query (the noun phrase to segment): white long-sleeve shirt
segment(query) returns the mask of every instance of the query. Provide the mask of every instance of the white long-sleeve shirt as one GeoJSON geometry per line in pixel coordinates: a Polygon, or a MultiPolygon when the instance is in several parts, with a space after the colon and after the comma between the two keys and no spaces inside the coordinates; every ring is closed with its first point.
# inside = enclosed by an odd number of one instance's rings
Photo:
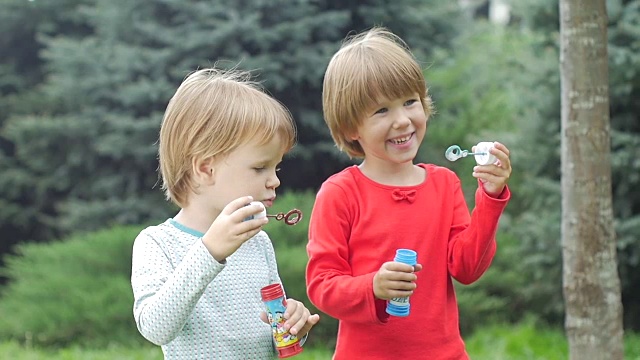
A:
{"type": "Polygon", "coordinates": [[[183,226],[169,218],[164,223],[144,229],[136,238],[133,247],[131,284],[135,298],[133,312],[137,326],[141,334],[150,341],[161,346],[166,359],[273,359],[275,355],[271,327],[260,320],[260,313],[265,309],[260,294],[260,289],[268,284],[281,282],[278,274],[274,250],[268,235],[262,231],[246,242],[222,264],[212,257],[201,241],[203,234],[183,226]]]}

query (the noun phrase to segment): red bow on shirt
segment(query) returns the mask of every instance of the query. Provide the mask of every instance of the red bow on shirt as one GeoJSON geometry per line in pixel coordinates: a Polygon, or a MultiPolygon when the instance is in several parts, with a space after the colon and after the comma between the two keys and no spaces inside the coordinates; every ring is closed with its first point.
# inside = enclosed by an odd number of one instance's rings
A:
{"type": "Polygon", "coordinates": [[[392,193],[392,198],[397,201],[407,200],[409,203],[413,203],[415,200],[416,194],[416,190],[406,190],[394,189],[392,193]]]}

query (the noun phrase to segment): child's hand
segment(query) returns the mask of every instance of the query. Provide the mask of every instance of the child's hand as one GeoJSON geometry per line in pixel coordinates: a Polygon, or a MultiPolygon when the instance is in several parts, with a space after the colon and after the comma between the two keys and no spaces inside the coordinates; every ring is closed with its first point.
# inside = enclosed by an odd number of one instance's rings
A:
{"type": "MultiPolygon", "coordinates": [[[[498,142],[494,142],[494,146],[490,149],[490,153],[494,155],[498,159],[495,164],[485,165],[476,165],[473,169],[473,176],[478,179],[483,185],[485,192],[492,197],[496,197],[501,194],[509,179],[512,170],[509,155],[509,149],[504,145],[498,142]]],[[[475,145],[471,150],[475,153],[475,145]]]]}
{"type": "MultiPolygon", "coordinates": [[[[299,339],[306,335],[315,324],[317,324],[320,318],[318,314],[311,315],[309,310],[304,305],[302,302],[292,299],[287,299],[287,303],[285,312],[283,316],[285,320],[284,329],[288,331],[293,335],[296,335],[299,339]]],[[[269,322],[266,313],[262,311],[261,316],[262,321],[268,324],[269,322]]]]}
{"type": "Polygon", "coordinates": [[[416,287],[415,281],[418,277],[413,273],[422,269],[422,265],[418,264],[414,266],[398,262],[385,262],[374,276],[373,281],[373,288],[375,297],[379,299],[386,300],[399,297],[407,297],[413,294],[416,287]]]}
{"type": "Polygon", "coordinates": [[[250,196],[246,196],[235,200],[229,203],[215,220],[205,234],[202,240],[205,246],[214,258],[219,262],[223,262],[226,258],[232,254],[245,242],[257,234],[268,221],[268,218],[261,218],[244,221],[243,220],[252,215],[258,214],[265,208],[256,204],[247,206],[254,199],[250,196]]]}

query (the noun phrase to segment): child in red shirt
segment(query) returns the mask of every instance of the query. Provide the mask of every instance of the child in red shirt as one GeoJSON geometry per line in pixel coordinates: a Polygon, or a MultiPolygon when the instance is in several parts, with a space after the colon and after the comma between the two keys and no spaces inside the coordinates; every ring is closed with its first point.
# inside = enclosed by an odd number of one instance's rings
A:
{"type": "Polygon", "coordinates": [[[318,193],[311,217],[309,231],[307,281],[309,299],[322,311],[340,320],[334,359],[469,359],[459,331],[457,304],[452,279],[464,284],[475,282],[489,267],[496,250],[495,236],[499,218],[511,195],[506,185],[511,173],[509,149],[496,141],[490,151],[497,159],[496,163],[474,167],[472,175],[478,179],[474,211],[470,214],[457,175],[446,168],[413,162],[425,134],[432,107],[422,70],[406,45],[399,37],[382,28],[375,28],[348,39],[330,61],[324,77],[323,104],[325,120],[338,147],[352,157],[362,158],[360,165],[350,167],[326,179],[318,193]],[[389,316],[385,311],[388,299],[410,297],[410,314],[406,317],[389,316]],[[392,261],[398,248],[415,249],[418,263],[414,266],[392,261]]]}

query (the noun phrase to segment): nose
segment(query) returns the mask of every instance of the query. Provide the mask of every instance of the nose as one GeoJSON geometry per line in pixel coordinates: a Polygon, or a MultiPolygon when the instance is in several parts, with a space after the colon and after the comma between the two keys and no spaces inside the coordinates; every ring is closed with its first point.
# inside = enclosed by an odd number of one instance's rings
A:
{"type": "Polygon", "coordinates": [[[280,186],[280,181],[278,177],[276,172],[274,171],[271,175],[267,180],[266,185],[266,187],[270,189],[274,189],[280,186]]]}
{"type": "Polygon", "coordinates": [[[406,127],[410,125],[411,123],[411,119],[409,115],[406,111],[401,110],[396,113],[396,114],[394,118],[393,129],[398,129],[406,127]]]}

